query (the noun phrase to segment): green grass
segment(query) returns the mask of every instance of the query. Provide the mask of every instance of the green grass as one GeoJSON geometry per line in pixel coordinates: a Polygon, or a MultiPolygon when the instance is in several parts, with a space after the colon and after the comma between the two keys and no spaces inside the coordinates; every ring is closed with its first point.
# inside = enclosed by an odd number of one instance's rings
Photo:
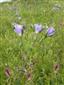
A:
{"type": "Polygon", "coordinates": [[[0,85],[64,85],[64,1],[62,0],[17,0],[10,3],[6,3],[0,4],[0,85]],[[54,27],[56,31],[54,36],[43,39],[46,31],[46,29],[44,29],[41,33],[35,34],[33,30],[31,29],[30,24],[34,24],[35,23],[40,23],[43,25],[54,26],[54,27]],[[16,22],[22,24],[26,24],[26,28],[22,36],[20,37],[14,32],[12,24],[14,22],[16,22]],[[25,73],[21,71],[24,67],[27,71],[27,73],[29,73],[32,75],[31,80],[28,80],[26,77],[25,73]],[[60,66],[59,71],[55,74],[53,69],[54,69],[53,65],[56,63],[58,63],[60,66]],[[5,72],[5,70],[7,66],[11,69],[11,73],[10,77],[6,77],[5,72]],[[61,6],[62,7],[58,10],[56,11],[51,9],[53,9],[54,4],[60,4],[61,6]],[[19,16],[23,17],[21,18],[23,19],[19,20],[16,15],[16,10],[18,11],[19,12],[19,16]],[[30,64],[33,64],[31,67],[30,64]],[[17,9],[15,10],[13,9],[17,9]]]}

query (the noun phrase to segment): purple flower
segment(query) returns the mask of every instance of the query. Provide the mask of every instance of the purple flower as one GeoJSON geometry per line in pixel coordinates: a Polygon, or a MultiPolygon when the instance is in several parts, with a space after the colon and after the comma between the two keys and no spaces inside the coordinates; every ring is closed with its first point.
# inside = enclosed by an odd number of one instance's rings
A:
{"type": "Polygon", "coordinates": [[[49,27],[47,31],[47,36],[51,36],[54,35],[55,31],[56,30],[52,27],[49,27]]]}
{"type": "Polygon", "coordinates": [[[35,33],[38,33],[42,31],[42,25],[40,24],[34,24],[35,33]]]}
{"type": "Polygon", "coordinates": [[[14,30],[20,37],[22,35],[23,31],[23,25],[18,24],[14,23],[16,24],[13,24],[14,28],[14,30]]]}

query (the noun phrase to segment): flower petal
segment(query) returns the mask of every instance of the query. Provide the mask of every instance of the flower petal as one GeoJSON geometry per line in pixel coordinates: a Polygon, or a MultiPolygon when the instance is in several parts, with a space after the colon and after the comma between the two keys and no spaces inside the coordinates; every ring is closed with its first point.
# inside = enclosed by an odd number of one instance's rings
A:
{"type": "Polygon", "coordinates": [[[49,27],[47,31],[47,36],[51,36],[55,33],[55,29],[53,27],[49,27]]]}
{"type": "Polygon", "coordinates": [[[38,33],[42,31],[42,25],[40,24],[34,24],[35,33],[38,33]]]}
{"type": "Polygon", "coordinates": [[[12,26],[14,26],[14,30],[20,37],[22,35],[23,31],[23,25],[17,24],[16,23],[12,26]]]}

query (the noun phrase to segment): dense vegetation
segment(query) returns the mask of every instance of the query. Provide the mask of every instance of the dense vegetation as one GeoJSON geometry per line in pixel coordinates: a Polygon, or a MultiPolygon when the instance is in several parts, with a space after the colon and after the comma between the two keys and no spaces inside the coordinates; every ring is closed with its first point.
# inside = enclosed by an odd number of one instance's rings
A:
{"type": "Polygon", "coordinates": [[[1,3],[0,6],[0,85],[64,85],[64,1],[62,0],[15,0],[10,3],[1,3]],[[25,24],[25,27],[24,32],[22,36],[18,36],[14,31],[14,29],[12,23],[25,24]],[[34,31],[35,30],[31,28],[31,24],[36,24],[34,23],[39,23],[43,25],[44,27],[44,28],[40,33],[36,34],[34,31]],[[51,26],[55,28],[55,33],[53,36],[44,38],[46,33],[47,27],[49,27],[51,26]]]}

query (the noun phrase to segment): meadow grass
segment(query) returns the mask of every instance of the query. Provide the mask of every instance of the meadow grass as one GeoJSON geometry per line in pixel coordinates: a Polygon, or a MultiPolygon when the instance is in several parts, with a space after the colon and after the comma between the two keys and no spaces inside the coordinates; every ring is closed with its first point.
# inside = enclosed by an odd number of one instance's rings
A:
{"type": "Polygon", "coordinates": [[[64,85],[64,1],[62,0],[15,0],[17,1],[13,1],[10,3],[4,3],[0,4],[0,85],[64,85]],[[41,23],[42,25],[49,26],[53,26],[55,29],[55,34],[52,36],[45,39],[44,38],[45,34],[47,29],[45,27],[43,31],[37,34],[34,31],[31,27],[31,24],[35,24],[36,23],[41,23]],[[26,27],[22,36],[20,37],[15,33],[13,28],[12,23],[14,23],[15,22],[21,24],[25,24],[26,26],[26,27]],[[5,74],[5,71],[6,67],[9,67],[11,71],[11,73],[9,77],[8,78],[5,74]],[[57,73],[55,73],[56,68],[55,70],[54,66],[55,64],[59,64],[59,65],[57,73]],[[54,8],[57,3],[58,7],[54,8]],[[25,74],[24,70],[24,68],[27,72],[25,74]],[[19,20],[19,15],[22,18],[20,19],[19,20]],[[30,76],[30,80],[28,79],[30,76]]]}

